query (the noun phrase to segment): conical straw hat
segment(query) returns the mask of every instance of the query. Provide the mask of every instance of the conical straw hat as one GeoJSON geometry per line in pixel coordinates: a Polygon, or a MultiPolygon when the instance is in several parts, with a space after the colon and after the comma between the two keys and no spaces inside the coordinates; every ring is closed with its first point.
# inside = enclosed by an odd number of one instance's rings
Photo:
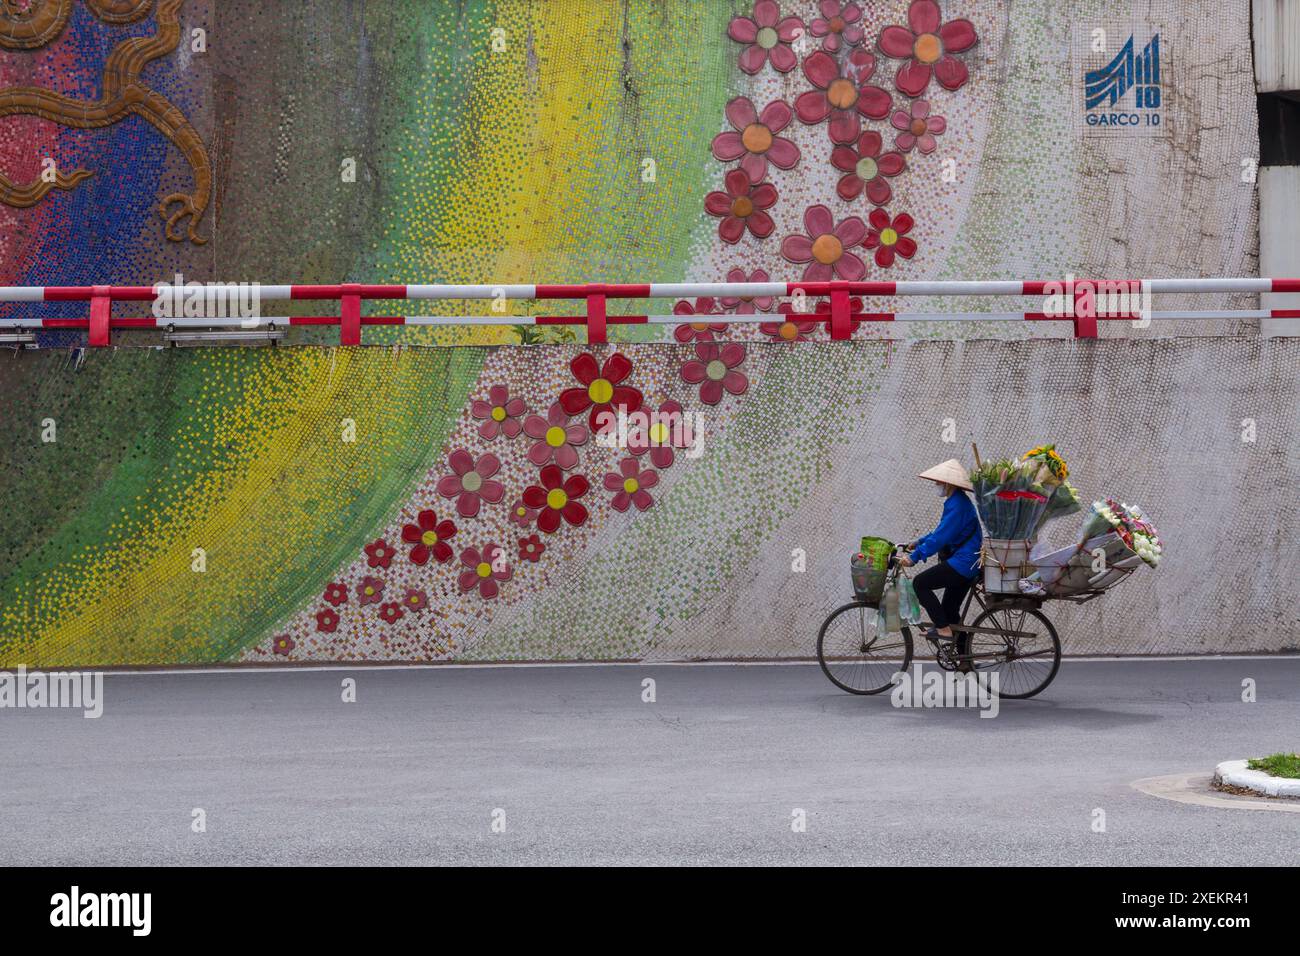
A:
{"type": "Polygon", "coordinates": [[[966,468],[957,459],[950,459],[919,474],[918,477],[938,482],[942,482],[968,490],[974,490],[969,480],[966,468]]]}

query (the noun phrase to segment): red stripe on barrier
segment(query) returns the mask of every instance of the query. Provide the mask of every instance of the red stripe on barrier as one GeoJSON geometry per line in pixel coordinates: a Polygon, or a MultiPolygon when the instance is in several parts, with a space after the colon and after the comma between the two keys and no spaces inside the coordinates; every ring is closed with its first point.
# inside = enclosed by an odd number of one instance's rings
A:
{"type": "Polygon", "coordinates": [[[1273,279],[1271,285],[1272,291],[1276,293],[1293,292],[1300,292],[1300,279],[1273,279]]]}
{"type": "Polygon", "coordinates": [[[89,318],[74,318],[72,319],[46,319],[42,320],[42,328],[88,328],[89,324],[89,318]]]}
{"type": "Polygon", "coordinates": [[[1271,318],[1300,318],[1300,309],[1280,309],[1276,310],[1272,310],[1270,314],[1271,318]]]}

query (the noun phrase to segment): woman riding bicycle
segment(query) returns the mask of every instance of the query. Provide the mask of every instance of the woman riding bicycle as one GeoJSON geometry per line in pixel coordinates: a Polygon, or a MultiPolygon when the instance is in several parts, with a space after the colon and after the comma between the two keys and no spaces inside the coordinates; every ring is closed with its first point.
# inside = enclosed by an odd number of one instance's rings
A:
{"type": "Polygon", "coordinates": [[[973,490],[965,468],[954,458],[921,473],[918,477],[935,482],[944,501],[941,519],[933,531],[909,545],[910,556],[899,557],[899,563],[905,567],[922,563],[936,554],[940,563],[916,575],[912,582],[918,599],[929,615],[934,626],[927,633],[927,637],[951,640],[953,636],[952,624],[961,624],[961,605],[978,575],[982,534],[975,507],[965,492],[973,490]],[[942,600],[935,595],[938,590],[943,590],[942,600]]]}

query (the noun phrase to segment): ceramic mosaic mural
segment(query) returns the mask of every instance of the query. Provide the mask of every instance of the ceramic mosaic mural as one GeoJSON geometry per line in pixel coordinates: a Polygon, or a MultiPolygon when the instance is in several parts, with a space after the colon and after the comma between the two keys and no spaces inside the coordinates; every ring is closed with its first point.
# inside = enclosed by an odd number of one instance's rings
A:
{"type": "MultiPolygon", "coordinates": [[[[1136,21],[1129,4],[904,0],[881,2],[430,2],[255,4],[242,0],[36,0],[0,5],[0,282],[10,285],[144,284],[173,279],[281,282],[546,282],[834,278],[1052,278],[1070,275],[1247,275],[1255,271],[1255,196],[1238,173],[1257,140],[1246,20],[1186,16],[1186,4],[1148,3],[1139,20],[1164,30],[1168,87],[1179,92],[1160,137],[1098,137],[1081,128],[1076,44],[1099,25],[1127,36],[1136,21]]],[[[38,664],[808,656],[819,617],[848,590],[841,564],[858,534],[922,531],[932,516],[906,477],[954,451],[938,439],[941,421],[958,421],[962,439],[1019,451],[1053,438],[1104,493],[1140,495],[1176,550],[1186,503],[1161,511],[1160,459],[1134,462],[1119,434],[1173,444],[1192,422],[1166,389],[1187,386],[1205,410],[1211,384],[1261,396],[1294,393],[1297,352],[1228,322],[1105,329],[1124,342],[1070,343],[1065,323],[857,323],[851,343],[829,342],[826,327],[789,318],[790,302],[764,297],[651,303],[691,320],[679,327],[617,326],[604,346],[557,327],[366,328],[364,348],[336,349],[337,330],[297,330],[291,348],[151,350],[143,333],[114,333],[120,348],[82,350],[83,331],[41,331],[41,349],[1,363],[0,660],[38,664]],[[600,413],[634,419],[621,445],[600,434],[600,413]],[[1088,420],[1061,395],[1108,395],[1088,420]],[[1008,388],[1020,390],[1020,411],[990,408],[1008,388]]],[[[1177,628],[1159,635],[1096,608],[1069,617],[1073,652],[1152,652],[1223,646],[1224,599],[1171,561],[1143,599],[1176,605],[1177,628]]],[[[1224,467],[1243,480],[1286,458],[1280,430],[1224,467]]],[[[997,301],[863,301],[866,311],[1018,308],[997,301]]],[[[1230,446],[1238,424],[1220,405],[1195,419],[1199,442],[1230,446]]],[[[0,304],[0,317],[84,315],[84,303],[0,304]]],[[[1263,494],[1240,508],[1296,528],[1295,506],[1263,494]]],[[[284,302],[263,311],[317,315],[338,303],[284,302]]],[[[1281,646],[1277,632],[1234,634],[1256,650],[1281,646]]],[[[1253,306],[1250,297],[1206,296],[1196,307],[1253,306]]],[[[482,313],[483,303],[440,302],[426,311],[482,313]]]]}

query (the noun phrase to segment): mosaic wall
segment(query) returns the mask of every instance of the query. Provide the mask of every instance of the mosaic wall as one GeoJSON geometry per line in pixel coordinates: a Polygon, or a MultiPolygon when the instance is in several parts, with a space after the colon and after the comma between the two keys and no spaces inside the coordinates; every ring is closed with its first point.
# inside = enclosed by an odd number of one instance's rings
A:
{"type": "MultiPolygon", "coordinates": [[[[933,322],[900,331],[863,322],[848,345],[782,315],[789,303],[762,299],[651,303],[695,319],[676,330],[622,327],[613,346],[584,346],[552,328],[366,329],[367,349],[319,349],[337,332],[302,332],[303,348],[79,351],[82,332],[42,332],[43,350],[0,363],[0,664],[83,664],[306,660],[419,660],[808,655],[819,618],[848,591],[841,562],[860,533],[911,534],[933,521],[934,504],[908,475],[955,452],[938,438],[944,420],[958,422],[958,440],[1013,453],[1048,439],[1063,444],[1084,492],[1136,499],[1157,519],[1172,557],[1116,597],[1061,616],[1070,651],[1149,652],[1294,646],[1297,624],[1276,576],[1295,564],[1296,508],[1276,474],[1294,467],[1296,352],[1289,343],[1170,335],[1250,332],[1225,323],[1106,329],[1129,342],[1064,343],[1051,325],[933,322]],[[1254,546],[1224,557],[1229,571],[1207,587],[1202,565],[1180,564],[1207,509],[1189,469],[1244,526],[1282,528],[1263,562],[1254,546]],[[607,448],[593,415],[617,410],[684,414],[693,434],[607,448]],[[1243,417],[1261,422],[1258,442],[1239,441],[1243,417]]],[[[1240,163],[1257,149],[1247,19],[1221,16],[1224,4],[1057,2],[520,2],[251,3],[244,0],[23,0],[0,4],[0,282],[7,284],[149,283],[173,278],[283,282],[545,282],[749,278],[1008,278],[1089,275],[1250,274],[1255,271],[1255,196],[1240,163]],[[1076,48],[1099,23],[1122,39],[1138,23],[1163,30],[1169,103],[1162,136],[1096,137],[1083,125],[1076,48]]],[[[1019,302],[872,302],[869,309],[1020,309],[1019,302]]],[[[76,303],[2,304],[0,317],[84,315],[76,303]]],[[[264,311],[318,314],[332,304],[281,303],[264,311]]],[[[1227,296],[1198,299],[1198,308],[1255,303],[1227,296]]]]}

